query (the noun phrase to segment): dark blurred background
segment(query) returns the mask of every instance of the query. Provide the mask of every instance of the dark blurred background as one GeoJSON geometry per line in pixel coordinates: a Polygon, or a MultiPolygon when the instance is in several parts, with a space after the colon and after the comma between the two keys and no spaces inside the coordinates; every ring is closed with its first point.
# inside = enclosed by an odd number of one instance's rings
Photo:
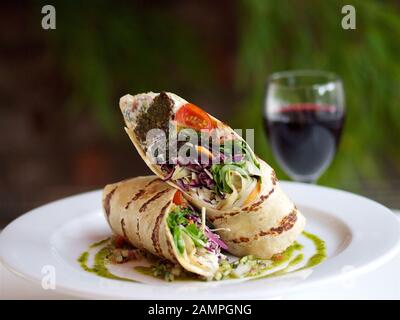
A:
{"type": "Polygon", "coordinates": [[[334,71],[343,78],[347,99],[347,118],[343,138],[334,162],[321,178],[318,183],[363,194],[390,206],[400,208],[400,1],[263,0],[211,1],[176,0],[172,1],[98,1],[1,1],[0,17],[0,227],[31,208],[62,197],[97,188],[126,177],[150,173],[125,135],[118,105],[119,97],[127,93],[167,90],[181,95],[236,128],[256,128],[256,152],[278,170],[278,178],[286,179],[273,158],[262,128],[262,109],[266,75],[280,70],[312,68],[334,71]],[[341,29],[341,7],[351,3],[357,11],[357,30],[341,29]],[[47,3],[56,7],[56,30],[43,30],[41,9],[47,3]]]}

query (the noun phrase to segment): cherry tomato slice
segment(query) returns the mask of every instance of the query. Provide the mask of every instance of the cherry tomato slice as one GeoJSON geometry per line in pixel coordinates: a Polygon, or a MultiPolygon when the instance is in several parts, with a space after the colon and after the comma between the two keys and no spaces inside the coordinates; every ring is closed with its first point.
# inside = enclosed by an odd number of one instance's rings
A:
{"type": "Polygon", "coordinates": [[[176,192],[173,199],[173,203],[177,205],[182,205],[184,202],[184,200],[181,192],[180,191],[176,191],[176,192]]]}
{"type": "Polygon", "coordinates": [[[201,130],[203,129],[210,130],[214,128],[214,123],[210,117],[207,113],[197,106],[191,103],[187,103],[178,110],[176,114],[176,121],[180,124],[187,127],[197,130],[201,130]]]}

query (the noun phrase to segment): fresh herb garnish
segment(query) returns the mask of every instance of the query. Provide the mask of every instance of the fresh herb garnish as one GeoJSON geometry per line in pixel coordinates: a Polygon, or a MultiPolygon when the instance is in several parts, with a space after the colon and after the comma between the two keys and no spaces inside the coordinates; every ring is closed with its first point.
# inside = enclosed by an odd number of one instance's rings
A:
{"type": "Polygon", "coordinates": [[[228,193],[232,193],[233,191],[232,187],[231,172],[236,171],[242,176],[246,178],[250,176],[247,170],[245,169],[243,164],[237,163],[239,164],[214,164],[211,168],[211,172],[213,176],[216,183],[216,189],[220,194],[228,193]]]}
{"type": "Polygon", "coordinates": [[[260,165],[253,152],[245,141],[239,140],[228,140],[224,144],[220,146],[220,151],[224,156],[225,159],[224,164],[233,163],[237,164],[240,163],[242,164],[248,161],[252,162],[259,170],[260,169],[260,165]]]}
{"type": "Polygon", "coordinates": [[[200,227],[195,224],[196,223],[191,223],[185,227],[184,232],[190,236],[196,246],[196,247],[200,247],[200,248],[205,246],[207,240],[203,232],[200,227]]]}
{"type": "Polygon", "coordinates": [[[225,162],[220,164],[213,164],[211,168],[211,172],[216,183],[216,191],[222,194],[233,192],[232,185],[233,185],[232,176],[232,172],[236,172],[244,178],[249,178],[260,169],[260,165],[254,154],[245,141],[237,140],[231,140],[220,146],[220,152],[224,154],[225,162]]]}
{"type": "Polygon", "coordinates": [[[197,223],[189,219],[187,215],[196,215],[190,208],[177,207],[167,216],[167,223],[172,233],[175,245],[178,250],[180,254],[183,254],[185,247],[185,243],[183,239],[182,234],[183,233],[187,234],[192,240],[196,247],[202,248],[206,245],[207,239],[200,227],[197,223]]]}

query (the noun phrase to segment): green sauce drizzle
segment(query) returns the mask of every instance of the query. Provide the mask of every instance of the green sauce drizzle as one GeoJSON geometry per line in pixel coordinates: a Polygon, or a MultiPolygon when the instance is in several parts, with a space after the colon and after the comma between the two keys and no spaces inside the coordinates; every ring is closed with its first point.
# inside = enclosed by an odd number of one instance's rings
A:
{"type": "Polygon", "coordinates": [[[303,270],[314,267],[324,261],[327,257],[325,241],[324,241],[317,236],[313,234],[303,231],[303,235],[307,238],[313,242],[316,252],[316,253],[309,258],[305,265],[297,269],[290,270],[304,260],[304,256],[302,253],[298,254],[295,258],[291,260],[290,259],[293,253],[293,248],[292,250],[290,246],[285,252],[286,254],[288,250],[290,253],[291,251],[289,259],[286,259],[286,261],[290,260],[289,262],[287,266],[282,269],[266,275],[264,276],[258,277],[254,280],[262,278],[268,278],[278,276],[303,270]]]}
{"type": "MultiPolygon", "coordinates": [[[[269,278],[299,271],[317,266],[326,259],[327,255],[325,242],[316,235],[304,231],[303,236],[312,241],[316,252],[300,267],[296,268],[304,259],[303,248],[302,244],[295,242],[283,252],[274,256],[270,260],[258,259],[253,256],[246,256],[234,262],[225,262],[221,265],[219,274],[216,279],[250,278],[250,280],[257,280],[263,278],[269,278]],[[235,270],[242,265],[250,269],[240,276],[235,274],[235,270]],[[283,265],[286,267],[265,275],[265,273],[283,265]]],[[[83,270],[93,273],[101,277],[125,281],[138,282],[134,280],[117,276],[113,274],[108,270],[107,265],[109,262],[108,258],[112,253],[114,249],[109,238],[107,238],[88,246],[91,249],[103,246],[94,256],[94,262],[92,267],[87,266],[90,255],[89,251],[83,252],[77,260],[83,270]]],[[[135,266],[134,269],[138,272],[144,275],[168,280],[187,281],[197,281],[201,280],[198,276],[185,272],[182,273],[177,276],[168,277],[168,272],[155,275],[154,269],[155,265],[153,266],[135,266]]]]}
{"type": "Polygon", "coordinates": [[[310,257],[305,266],[300,269],[301,270],[313,267],[319,264],[326,259],[327,256],[326,247],[325,241],[324,241],[315,235],[312,234],[305,231],[303,231],[303,235],[307,238],[312,241],[315,247],[316,251],[314,255],[310,257]]]}
{"type": "Polygon", "coordinates": [[[90,272],[93,272],[93,270],[87,266],[87,264],[89,256],[89,252],[87,250],[85,253],[84,251],[78,259],[78,261],[83,270],[90,272]]]}
{"type": "Polygon", "coordinates": [[[304,258],[304,255],[302,254],[298,254],[294,259],[290,261],[288,266],[291,267],[295,266],[302,262],[304,258]]]}
{"type": "MultiPolygon", "coordinates": [[[[117,280],[128,281],[133,282],[137,282],[137,281],[130,279],[117,276],[111,273],[107,268],[108,258],[112,253],[113,248],[109,244],[101,249],[97,252],[94,258],[94,262],[93,267],[88,267],[88,260],[90,255],[89,251],[83,252],[80,256],[77,261],[78,261],[83,270],[93,273],[101,277],[117,280]]],[[[93,244],[88,248],[94,248],[109,242],[109,238],[93,244]]]]}
{"type": "Polygon", "coordinates": [[[107,243],[108,242],[109,242],[111,238],[107,238],[102,240],[101,240],[90,245],[89,248],[95,248],[107,243]]]}
{"type": "Polygon", "coordinates": [[[136,266],[134,269],[140,273],[145,275],[152,276],[153,276],[152,267],[150,266],[136,266]]]}
{"type": "Polygon", "coordinates": [[[267,269],[269,270],[273,268],[277,267],[289,261],[292,257],[295,251],[300,251],[303,249],[303,245],[300,244],[296,242],[294,242],[294,244],[288,247],[283,253],[276,255],[272,258],[273,263],[270,265],[272,266],[267,269]]]}

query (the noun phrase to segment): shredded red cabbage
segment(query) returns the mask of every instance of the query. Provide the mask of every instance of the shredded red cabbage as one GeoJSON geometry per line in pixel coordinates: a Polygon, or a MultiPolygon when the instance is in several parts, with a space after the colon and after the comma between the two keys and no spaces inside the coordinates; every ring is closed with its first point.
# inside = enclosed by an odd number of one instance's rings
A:
{"type": "Polygon", "coordinates": [[[189,159],[189,161],[183,161],[183,159],[179,157],[173,159],[172,164],[165,164],[161,165],[161,169],[167,173],[163,180],[166,181],[170,180],[175,170],[176,165],[183,167],[196,174],[196,179],[191,180],[189,183],[185,182],[184,179],[179,179],[175,181],[182,190],[188,190],[192,188],[204,187],[211,190],[215,188],[215,182],[212,176],[205,170],[209,170],[211,166],[211,163],[202,163],[195,159],[189,159]]]}
{"type": "MultiPolygon", "coordinates": [[[[205,234],[208,239],[208,246],[205,248],[209,251],[210,251],[214,252],[218,254],[221,248],[225,250],[229,249],[228,248],[226,244],[220,239],[219,235],[215,234],[210,230],[208,226],[205,226],[205,234]]],[[[189,219],[195,222],[196,224],[201,225],[201,218],[196,214],[192,213],[188,215],[188,219],[189,219]]]]}
{"type": "Polygon", "coordinates": [[[208,227],[206,227],[205,230],[206,237],[211,241],[213,242],[223,249],[226,250],[228,249],[227,245],[220,239],[219,235],[215,234],[214,233],[210,231],[208,227]]]}
{"type": "Polygon", "coordinates": [[[179,188],[180,187],[182,190],[187,191],[189,190],[189,185],[184,183],[182,180],[183,179],[179,179],[177,180],[176,181],[176,182],[179,188]]]}

